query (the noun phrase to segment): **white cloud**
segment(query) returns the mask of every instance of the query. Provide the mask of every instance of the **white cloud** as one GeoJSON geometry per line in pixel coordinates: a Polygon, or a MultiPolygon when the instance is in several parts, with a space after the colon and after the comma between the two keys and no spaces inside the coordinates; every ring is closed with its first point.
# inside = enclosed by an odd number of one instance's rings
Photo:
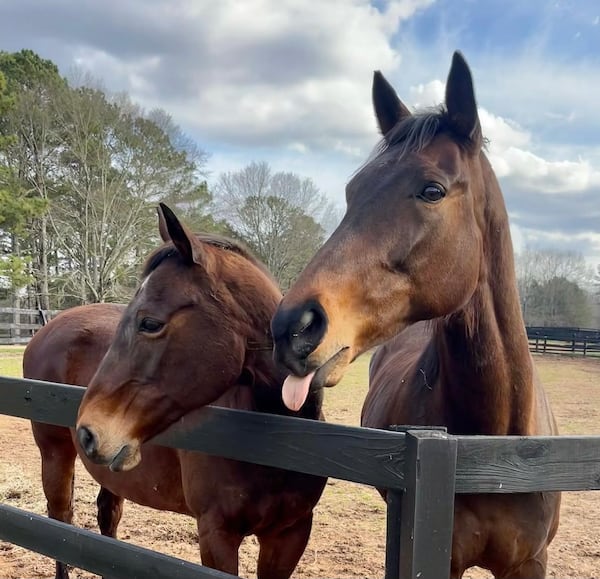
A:
{"type": "Polygon", "coordinates": [[[409,95],[410,101],[416,109],[430,108],[440,104],[444,99],[445,83],[437,79],[435,79],[427,83],[409,87],[409,95]]]}
{"type": "Polygon", "coordinates": [[[556,161],[548,161],[531,152],[514,147],[509,147],[499,155],[489,155],[499,177],[510,177],[524,189],[535,190],[550,194],[566,194],[584,191],[592,187],[600,185],[600,172],[592,167],[589,162],[584,160],[572,161],[568,160],[556,161]]]}
{"type": "Polygon", "coordinates": [[[483,133],[489,141],[489,147],[491,151],[503,151],[510,147],[517,147],[521,148],[529,146],[531,142],[531,136],[530,132],[525,130],[512,120],[503,118],[487,111],[481,107],[478,111],[483,133]]]}
{"type": "Polygon", "coordinates": [[[278,146],[300,141],[306,148],[325,148],[336,146],[341,137],[350,151],[373,141],[374,121],[367,96],[373,69],[395,70],[400,62],[400,55],[390,44],[400,22],[409,18],[418,10],[431,4],[434,0],[387,0],[377,9],[367,0],[331,0],[316,6],[301,0],[225,0],[213,3],[188,0],[175,6],[168,0],[160,0],[149,11],[137,3],[138,10],[115,1],[105,15],[112,11],[106,38],[94,36],[73,38],[78,64],[101,77],[115,80],[137,100],[150,107],[159,106],[167,108],[179,122],[210,138],[248,144],[269,142],[278,146]],[[131,48],[117,51],[110,41],[109,29],[119,20],[130,21],[133,12],[138,22],[131,48]]]}

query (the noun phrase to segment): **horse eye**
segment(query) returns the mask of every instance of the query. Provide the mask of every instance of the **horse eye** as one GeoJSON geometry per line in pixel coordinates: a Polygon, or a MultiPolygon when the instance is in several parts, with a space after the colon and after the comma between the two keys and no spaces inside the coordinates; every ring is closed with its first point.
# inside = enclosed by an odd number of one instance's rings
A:
{"type": "Polygon", "coordinates": [[[445,197],[446,193],[444,189],[441,185],[437,184],[428,184],[418,196],[422,200],[428,203],[435,203],[439,201],[445,197]]]}
{"type": "Polygon", "coordinates": [[[138,327],[139,331],[147,333],[156,333],[160,331],[164,327],[164,323],[158,320],[151,318],[146,317],[141,320],[138,327]]]}

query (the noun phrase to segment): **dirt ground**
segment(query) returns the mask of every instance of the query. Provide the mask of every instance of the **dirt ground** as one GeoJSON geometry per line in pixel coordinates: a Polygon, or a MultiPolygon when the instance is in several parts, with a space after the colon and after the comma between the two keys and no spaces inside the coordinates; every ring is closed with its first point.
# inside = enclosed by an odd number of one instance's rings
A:
{"type": "MultiPolygon", "coordinates": [[[[312,538],[293,577],[355,577],[374,578],[383,576],[385,539],[385,507],[374,489],[331,479],[316,510],[312,538]]],[[[559,357],[537,357],[537,365],[549,392],[562,434],[600,434],[600,361],[559,357]]],[[[558,534],[550,549],[548,578],[600,579],[600,492],[564,493],[561,523],[558,534]]],[[[38,453],[27,421],[0,415],[0,502],[45,515],[45,501],[41,489],[38,453]]],[[[127,503],[119,533],[120,539],[199,563],[194,520],[183,516],[161,512],[127,503]]],[[[326,412],[329,421],[357,425],[366,382],[366,364],[358,361],[355,376],[326,393],[326,412]]],[[[0,579],[54,577],[54,562],[16,546],[0,542],[0,579]]],[[[77,473],[75,525],[95,530],[95,500],[97,486],[79,464],[77,473]]],[[[242,548],[240,574],[247,577],[255,577],[256,541],[248,537],[242,548]]],[[[467,572],[466,577],[477,579],[491,576],[486,572],[475,569],[467,572]]],[[[70,577],[89,578],[96,576],[75,569],[70,577]]]]}

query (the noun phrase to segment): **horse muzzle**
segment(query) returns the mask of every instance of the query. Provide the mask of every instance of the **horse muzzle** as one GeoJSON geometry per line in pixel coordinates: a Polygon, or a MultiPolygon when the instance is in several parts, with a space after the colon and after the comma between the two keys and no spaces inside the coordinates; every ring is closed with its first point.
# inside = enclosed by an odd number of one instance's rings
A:
{"type": "Polygon", "coordinates": [[[128,443],[116,442],[108,443],[104,440],[89,426],[82,425],[76,428],[76,439],[84,455],[91,461],[96,464],[108,466],[111,471],[117,472],[130,470],[139,464],[141,459],[140,446],[138,442],[134,441],[128,443]]]}

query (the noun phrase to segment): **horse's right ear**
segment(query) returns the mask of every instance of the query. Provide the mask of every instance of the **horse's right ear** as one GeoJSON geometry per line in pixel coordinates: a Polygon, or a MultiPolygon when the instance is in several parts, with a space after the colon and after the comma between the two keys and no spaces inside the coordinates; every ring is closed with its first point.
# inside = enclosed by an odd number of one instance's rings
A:
{"type": "Polygon", "coordinates": [[[179,252],[183,258],[184,262],[188,265],[197,264],[207,269],[207,256],[204,251],[202,245],[183,223],[181,223],[175,214],[168,206],[160,202],[157,209],[159,217],[159,227],[161,238],[165,241],[171,241],[179,252]]]}
{"type": "Polygon", "coordinates": [[[459,51],[455,51],[453,58],[446,85],[446,106],[451,127],[455,133],[471,142],[475,151],[478,151],[482,143],[482,135],[471,71],[464,57],[459,51]]]}
{"type": "Polygon", "coordinates": [[[374,72],[372,91],[372,98],[375,112],[378,124],[381,134],[385,137],[397,123],[407,117],[411,116],[409,109],[404,105],[398,97],[394,89],[379,70],[374,72]]]}
{"type": "Polygon", "coordinates": [[[169,234],[167,225],[163,211],[161,206],[164,204],[160,204],[157,208],[159,230],[160,236],[163,242],[171,241],[169,234]]]}

